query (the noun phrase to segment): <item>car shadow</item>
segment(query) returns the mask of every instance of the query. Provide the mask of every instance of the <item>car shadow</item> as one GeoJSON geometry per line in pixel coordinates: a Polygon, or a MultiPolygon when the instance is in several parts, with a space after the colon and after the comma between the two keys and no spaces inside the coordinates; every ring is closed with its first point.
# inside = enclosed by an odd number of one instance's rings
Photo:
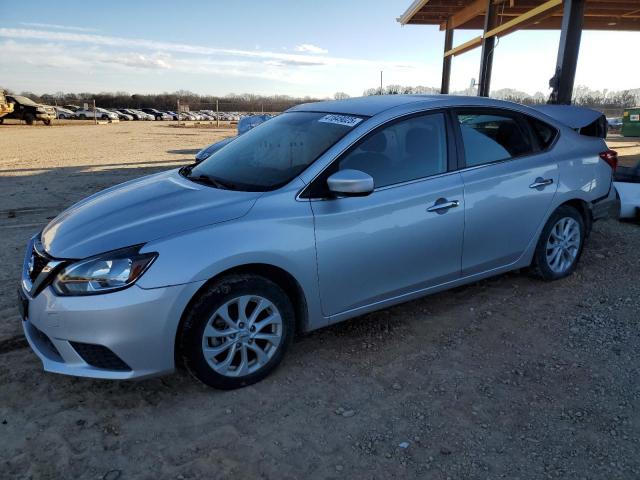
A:
{"type": "Polygon", "coordinates": [[[177,149],[173,150],[167,150],[166,152],[171,154],[182,155],[194,155],[200,151],[199,149],[177,149]]]}

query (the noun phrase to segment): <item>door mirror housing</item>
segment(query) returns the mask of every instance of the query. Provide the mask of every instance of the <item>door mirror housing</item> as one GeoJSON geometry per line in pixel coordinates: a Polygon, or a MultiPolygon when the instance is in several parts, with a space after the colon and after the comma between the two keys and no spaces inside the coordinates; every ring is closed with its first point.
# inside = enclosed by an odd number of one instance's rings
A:
{"type": "Polygon", "coordinates": [[[349,169],[345,169],[332,174],[327,180],[327,184],[330,192],[337,196],[366,196],[373,192],[374,188],[374,179],[368,174],[359,170],[349,169]]]}

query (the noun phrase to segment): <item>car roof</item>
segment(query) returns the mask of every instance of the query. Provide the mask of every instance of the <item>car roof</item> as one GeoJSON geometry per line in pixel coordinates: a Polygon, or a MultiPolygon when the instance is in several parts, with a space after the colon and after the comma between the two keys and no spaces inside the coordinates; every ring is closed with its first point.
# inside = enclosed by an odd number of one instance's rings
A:
{"type": "Polygon", "coordinates": [[[392,108],[415,103],[427,104],[431,107],[478,106],[510,108],[516,108],[520,110],[529,108],[516,103],[483,97],[473,96],[445,95],[374,95],[372,96],[358,97],[342,100],[326,101],[302,104],[292,107],[288,111],[322,112],[331,113],[373,116],[392,108]]]}

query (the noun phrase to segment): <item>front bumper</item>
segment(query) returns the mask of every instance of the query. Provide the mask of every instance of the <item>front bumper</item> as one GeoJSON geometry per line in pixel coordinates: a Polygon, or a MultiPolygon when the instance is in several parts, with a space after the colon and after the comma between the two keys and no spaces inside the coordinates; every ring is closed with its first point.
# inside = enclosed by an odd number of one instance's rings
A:
{"type": "Polygon", "coordinates": [[[56,115],[52,113],[43,113],[39,112],[37,113],[36,114],[36,118],[39,120],[51,120],[56,119],[56,115]]]}
{"type": "Polygon", "coordinates": [[[102,295],[67,297],[56,296],[50,286],[33,298],[29,297],[21,287],[27,298],[26,318],[22,320],[24,332],[31,347],[43,363],[45,371],[76,376],[109,379],[136,379],[168,373],[174,370],[174,348],[177,329],[184,308],[203,282],[197,282],[188,284],[152,289],[143,289],[135,285],[125,290],[102,295]],[[101,362],[99,358],[96,366],[96,356],[106,349],[113,353],[122,363],[101,362]]]}

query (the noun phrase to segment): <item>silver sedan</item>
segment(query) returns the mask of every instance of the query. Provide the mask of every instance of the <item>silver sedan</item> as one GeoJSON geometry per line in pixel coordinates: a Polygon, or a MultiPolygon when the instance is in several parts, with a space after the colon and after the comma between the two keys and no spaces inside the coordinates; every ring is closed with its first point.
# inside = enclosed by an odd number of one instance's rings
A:
{"type": "Polygon", "coordinates": [[[134,180],[93,195],[64,211],[28,243],[19,293],[25,335],[48,372],[112,379],[130,379],[168,373],[181,364],[206,384],[225,390],[251,384],[265,377],[279,364],[297,332],[306,332],[425,295],[525,267],[544,280],[558,280],[574,272],[593,222],[616,208],[612,177],[618,157],[603,141],[600,113],[573,107],[546,108],[544,112],[513,103],[473,97],[391,95],[309,104],[294,107],[223,146],[201,163],[134,180]]]}

